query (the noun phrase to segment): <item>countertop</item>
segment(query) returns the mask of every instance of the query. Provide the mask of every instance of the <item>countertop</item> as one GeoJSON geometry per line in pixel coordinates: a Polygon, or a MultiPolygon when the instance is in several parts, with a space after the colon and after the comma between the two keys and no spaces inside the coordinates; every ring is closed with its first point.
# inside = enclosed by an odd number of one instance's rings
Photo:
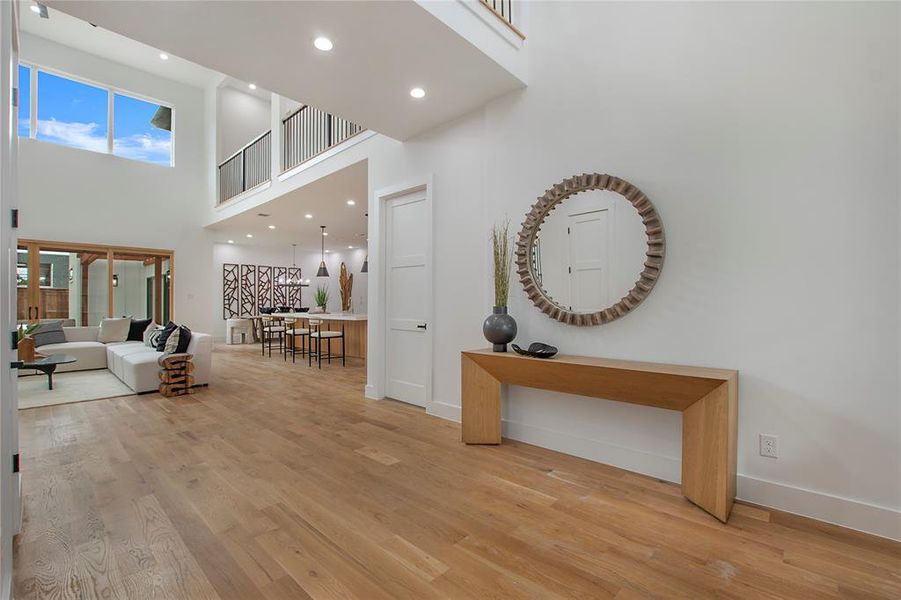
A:
{"type": "Polygon", "coordinates": [[[324,313],[294,312],[288,313],[272,313],[272,316],[278,317],[289,318],[318,319],[326,321],[367,321],[367,315],[356,313],[324,313]]]}

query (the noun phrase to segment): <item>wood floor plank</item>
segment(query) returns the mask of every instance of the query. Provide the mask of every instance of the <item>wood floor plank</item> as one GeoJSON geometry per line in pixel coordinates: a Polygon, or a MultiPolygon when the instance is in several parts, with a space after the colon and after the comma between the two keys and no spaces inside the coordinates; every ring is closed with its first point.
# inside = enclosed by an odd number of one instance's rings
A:
{"type": "Polygon", "coordinates": [[[260,356],[258,346],[215,346],[212,385],[189,397],[171,398],[150,394],[20,411],[24,523],[15,543],[14,587],[16,600],[103,598],[216,600],[353,598],[362,600],[556,598],[901,598],[901,544],[756,506],[737,503],[729,523],[724,525],[687,502],[672,484],[511,440],[497,448],[462,445],[458,424],[428,416],[421,409],[392,401],[364,399],[365,367],[358,359],[320,369],[260,356]]]}

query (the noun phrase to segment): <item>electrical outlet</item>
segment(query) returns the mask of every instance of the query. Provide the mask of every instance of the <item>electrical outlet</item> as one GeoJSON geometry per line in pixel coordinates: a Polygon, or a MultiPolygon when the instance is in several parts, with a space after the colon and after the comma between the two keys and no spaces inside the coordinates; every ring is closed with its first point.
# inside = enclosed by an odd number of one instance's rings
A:
{"type": "Polygon", "coordinates": [[[774,435],[764,434],[759,434],[759,452],[761,456],[774,458],[778,458],[778,437],[774,435]]]}

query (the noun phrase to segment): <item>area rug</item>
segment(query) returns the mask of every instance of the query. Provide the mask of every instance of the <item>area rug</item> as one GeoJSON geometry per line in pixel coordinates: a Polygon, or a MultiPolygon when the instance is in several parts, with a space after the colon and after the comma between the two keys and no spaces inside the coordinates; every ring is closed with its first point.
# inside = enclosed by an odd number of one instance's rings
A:
{"type": "Polygon", "coordinates": [[[114,375],[107,370],[76,371],[54,374],[54,390],[48,390],[48,384],[46,375],[25,376],[18,378],[18,409],[23,409],[78,402],[124,396],[134,395],[133,390],[123,383],[114,375]]]}

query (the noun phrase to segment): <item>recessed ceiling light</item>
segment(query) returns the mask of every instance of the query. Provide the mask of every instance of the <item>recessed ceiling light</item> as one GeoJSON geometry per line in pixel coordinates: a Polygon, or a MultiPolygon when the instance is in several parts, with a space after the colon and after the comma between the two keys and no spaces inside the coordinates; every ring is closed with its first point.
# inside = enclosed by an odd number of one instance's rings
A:
{"type": "Polygon", "coordinates": [[[425,97],[426,93],[424,89],[419,87],[415,87],[410,90],[410,96],[414,98],[419,99],[425,97]]]}
{"type": "Polygon", "coordinates": [[[355,201],[356,200],[347,200],[347,205],[352,206],[354,206],[356,204],[355,201]]]}
{"type": "Polygon", "coordinates": [[[305,214],[305,218],[308,219],[312,219],[313,217],[313,215],[311,214],[305,214]]]}
{"type": "Polygon", "coordinates": [[[323,232],[322,235],[324,236],[328,236],[328,232],[323,232]]]}
{"type": "Polygon", "coordinates": [[[234,240],[231,240],[231,239],[227,241],[227,243],[232,244],[234,244],[234,240]]]}
{"type": "Polygon", "coordinates": [[[250,83],[249,82],[248,87],[250,90],[256,90],[257,88],[256,84],[252,83],[250,83]]]}
{"type": "Polygon", "coordinates": [[[355,247],[351,245],[350,246],[349,244],[348,249],[352,249],[355,247]]]}
{"type": "Polygon", "coordinates": [[[169,55],[165,53],[160,53],[159,56],[160,59],[165,61],[169,59],[169,55]]]}
{"type": "Polygon", "coordinates": [[[332,251],[328,250],[325,250],[325,253],[329,253],[332,251]]]}
{"type": "Polygon", "coordinates": [[[271,230],[272,230],[276,229],[276,226],[274,225],[270,225],[267,227],[271,230]]]}
{"type": "Polygon", "coordinates": [[[318,50],[326,52],[332,50],[333,44],[331,40],[325,37],[319,37],[314,40],[314,45],[318,50]]]}
{"type": "Polygon", "coordinates": [[[253,238],[253,235],[251,234],[246,234],[246,237],[249,238],[253,238]]]}

